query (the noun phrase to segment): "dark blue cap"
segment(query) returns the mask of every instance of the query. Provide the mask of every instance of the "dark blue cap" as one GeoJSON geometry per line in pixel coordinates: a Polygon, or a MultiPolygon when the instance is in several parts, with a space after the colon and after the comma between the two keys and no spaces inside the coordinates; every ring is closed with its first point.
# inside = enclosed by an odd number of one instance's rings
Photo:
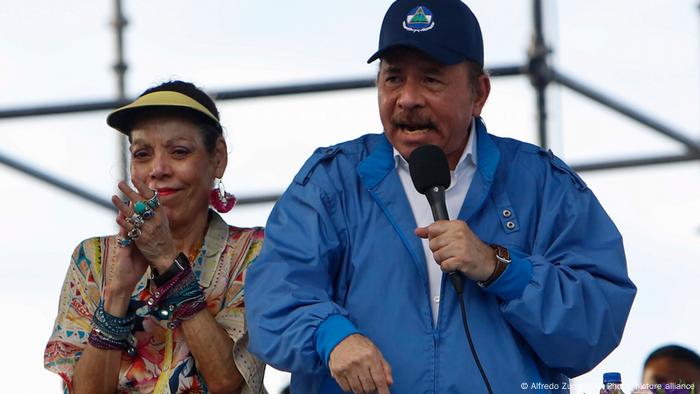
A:
{"type": "Polygon", "coordinates": [[[416,49],[421,51],[440,63],[449,65],[459,63],[465,60],[471,60],[483,66],[484,60],[483,39],[478,21],[466,4],[458,0],[397,0],[390,7],[385,15],[381,28],[378,51],[369,58],[368,64],[383,56],[386,50],[396,47],[407,47],[416,49]]]}
{"type": "Polygon", "coordinates": [[[617,372],[608,372],[603,374],[603,382],[604,384],[613,383],[621,383],[621,374],[617,372]]]}

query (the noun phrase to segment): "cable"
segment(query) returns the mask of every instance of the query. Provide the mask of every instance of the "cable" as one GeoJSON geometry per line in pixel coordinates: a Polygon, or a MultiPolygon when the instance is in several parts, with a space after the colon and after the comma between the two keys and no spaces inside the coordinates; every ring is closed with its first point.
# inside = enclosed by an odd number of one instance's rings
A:
{"type": "Polygon", "coordinates": [[[466,310],[463,295],[462,277],[459,274],[455,273],[450,275],[450,279],[454,288],[458,295],[463,325],[470,349],[485,385],[489,394],[493,394],[493,392],[489,381],[484,371],[475,349],[473,343],[468,324],[466,310]]]}

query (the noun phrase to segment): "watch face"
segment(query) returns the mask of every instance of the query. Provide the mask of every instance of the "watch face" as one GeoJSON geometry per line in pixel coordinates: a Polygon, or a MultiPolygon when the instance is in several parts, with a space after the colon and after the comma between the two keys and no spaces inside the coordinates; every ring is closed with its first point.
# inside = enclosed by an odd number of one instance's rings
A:
{"type": "Polygon", "coordinates": [[[176,258],[174,262],[178,267],[181,271],[185,270],[185,267],[189,265],[189,261],[187,257],[187,256],[182,253],[180,253],[176,258]]]}

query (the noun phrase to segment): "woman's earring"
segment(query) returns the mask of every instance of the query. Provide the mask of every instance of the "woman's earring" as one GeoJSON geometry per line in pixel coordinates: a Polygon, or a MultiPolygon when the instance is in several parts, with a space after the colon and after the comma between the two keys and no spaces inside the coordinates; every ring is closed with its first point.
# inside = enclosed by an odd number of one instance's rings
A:
{"type": "Polygon", "coordinates": [[[210,203],[214,208],[217,211],[221,213],[226,213],[230,211],[236,203],[236,197],[232,194],[226,192],[223,182],[219,178],[215,179],[215,184],[214,188],[210,191],[210,203]]]}

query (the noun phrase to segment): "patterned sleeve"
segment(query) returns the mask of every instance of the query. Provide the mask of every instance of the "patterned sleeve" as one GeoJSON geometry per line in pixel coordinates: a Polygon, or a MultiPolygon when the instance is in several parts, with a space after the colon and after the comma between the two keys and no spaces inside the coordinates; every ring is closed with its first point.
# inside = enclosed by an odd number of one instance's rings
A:
{"type": "Polygon", "coordinates": [[[72,391],[72,379],[74,367],[87,343],[88,337],[91,330],[91,323],[93,312],[99,303],[101,278],[95,277],[101,273],[100,254],[100,238],[93,238],[82,242],[74,250],[62,288],[58,308],[58,313],[54,324],[53,331],[44,352],[44,364],[45,368],[60,375],[64,383],[64,389],[68,392],[72,391]]]}
{"type": "Polygon", "coordinates": [[[246,387],[242,390],[242,394],[253,393],[264,393],[263,380],[265,364],[254,356],[248,350],[248,337],[244,313],[244,294],[243,287],[246,269],[257,256],[261,249],[265,230],[261,228],[251,228],[242,232],[239,238],[232,241],[237,244],[234,248],[241,247],[240,253],[235,253],[240,257],[232,262],[230,270],[222,307],[215,319],[227,332],[234,342],[233,355],[236,366],[246,382],[246,387]]]}

